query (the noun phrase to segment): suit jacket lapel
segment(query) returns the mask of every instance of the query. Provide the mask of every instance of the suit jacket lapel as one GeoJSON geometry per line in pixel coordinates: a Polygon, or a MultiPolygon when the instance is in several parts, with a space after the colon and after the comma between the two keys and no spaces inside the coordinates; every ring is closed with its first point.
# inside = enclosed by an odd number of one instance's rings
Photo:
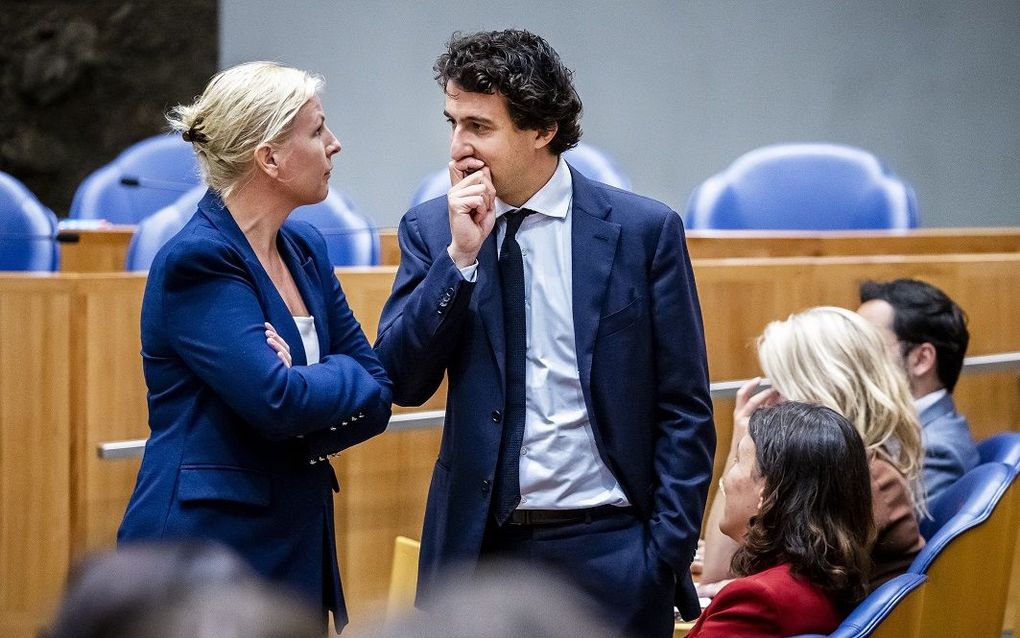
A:
{"type": "Polygon", "coordinates": [[[577,358],[584,394],[589,394],[593,348],[599,320],[603,312],[605,297],[616,252],[620,233],[620,225],[607,220],[611,207],[589,180],[571,168],[573,184],[572,214],[572,275],[573,317],[577,358]]]}
{"type": "MultiPolygon", "coordinates": [[[[220,197],[210,190],[199,203],[199,211],[227,240],[242,256],[255,284],[259,290],[267,320],[271,323],[278,333],[291,347],[293,365],[307,365],[303,347],[295,348],[302,343],[301,337],[288,309],[265,270],[259,261],[243,232],[239,227],[220,197]]],[[[295,268],[290,268],[296,282],[299,278],[295,268]]],[[[320,352],[328,352],[321,345],[323,336],[320,332],[320,352]]],[[[302,294],[308,306],[308,299],[303,288],[302,294]]],[[[317,319],[315,328],[319,331],[320,325],[317,319]]]]}
{"type": "Polygon", "coordinates": [[[290,233],[281,229],[280,234],[280,247],[283,258],[296,284],[307,309],[314,320],[319,347],[320,357],[330,354],[328,326],[326,321],[325,290],[316,270],[314,261],[310,255],[304,255],[290,236],[290,233]]]}
{"type": "Polygon", "coordinates": [[[501,378],[505,385],[505,342],[503,313],[496,246],[497,234],[495,226],[484,243],[478,256],[477,285],[477,310],[481,318],[493,352],[501,378]]]}

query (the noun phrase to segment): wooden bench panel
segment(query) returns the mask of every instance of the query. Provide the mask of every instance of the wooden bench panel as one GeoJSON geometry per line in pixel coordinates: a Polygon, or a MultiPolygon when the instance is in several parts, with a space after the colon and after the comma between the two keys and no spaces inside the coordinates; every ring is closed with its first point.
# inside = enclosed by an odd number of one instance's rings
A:
{"type": "MultiPolygon", "coordinates": [[[[112,274],[0,275],[0,398],[0,582],[20,584],[0,592],[0,630],[11,636],[31,636],[60,588],[70,559],[89,549],[111,546],[133,484],[138,461],[99,461],[95,449],[100,442],[145,437],[148,431],[138,329],[144,275],[112,274]]],[[[1015,317],[1020,316],[1020,254],[978,255],[697,260],[694,266],[703,306],[712,378],[719,380],[752,376],[758,373],[753,341],[767,322],[819,303],[855,307],[860,280],[915,276],[935,283],[960,302],[970,315],[973,354],[1020,350],[1020,334],[1015,329],[1015,317]]],[[[425,498],[441,434],[434,429],[386,434],[345,453],[334,461],[343,487],[337,499],[337,525],[345,587],[355,616],[385,595],[394,536],[419,537],[425,498]]],[[[956,394],[978,437],[1020,425],[1020,375],[1012,372],[964,377],[956,394]]],[[[374,338],[380,311],[391,286],[396,268],[338,269],[350,303],[367,334],[374,338]]],[[[720,451],[729,446],[731,400],[716,402],[720,451]]],[[[425,407],[440,410],[444,401],[441,393],[425,407]]]]}

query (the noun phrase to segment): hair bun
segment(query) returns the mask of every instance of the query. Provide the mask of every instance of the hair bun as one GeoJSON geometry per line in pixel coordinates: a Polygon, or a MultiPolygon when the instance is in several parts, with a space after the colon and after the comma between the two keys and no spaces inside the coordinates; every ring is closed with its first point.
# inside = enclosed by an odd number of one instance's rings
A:
{"type": "Polygon", "coordinates": [[[188,129],[182,132],[182,139],[187,142],[192,143],[205,143],[209,141],[207,136],[205,134],[198,130],[198,124],[192,126],[188,129]]]}

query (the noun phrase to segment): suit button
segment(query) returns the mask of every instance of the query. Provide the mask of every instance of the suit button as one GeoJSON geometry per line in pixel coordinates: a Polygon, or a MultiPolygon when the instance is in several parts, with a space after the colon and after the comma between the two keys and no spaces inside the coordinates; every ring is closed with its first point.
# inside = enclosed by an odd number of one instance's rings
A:
{"type": "Polygon", "coordinates": [[[481,485],[481,494],[486,495],[490,492],[491,483],[488,479],[482,480],[481,485]]]}
{"type": "Polygon", "coordinates": [[[494,410],[491,414],[491,420],[495,423],[500,423],[502,419],[502,413],[498,410],[494,410]]]}

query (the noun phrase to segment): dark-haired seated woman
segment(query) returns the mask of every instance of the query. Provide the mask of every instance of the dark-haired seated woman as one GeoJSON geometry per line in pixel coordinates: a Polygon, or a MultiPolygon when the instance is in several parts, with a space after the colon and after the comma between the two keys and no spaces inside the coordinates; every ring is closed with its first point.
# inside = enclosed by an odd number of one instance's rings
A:
{"type": "Polygon", "coordinates": [[[797,402],[787,402],[757,410],[750,418],[748,430],[737,445],[735,461],[723,477],[720,489],[727,495],[720,530],[739,544],[730,566],[737,578],[720,590],[689,633],[689,638],[740,637],[779,637],[810,633],[828,634],[865,594],[870,566],[870,546],[874,533],[868,460],[863,441],[854,426],[830,408],[797,402]]]}

